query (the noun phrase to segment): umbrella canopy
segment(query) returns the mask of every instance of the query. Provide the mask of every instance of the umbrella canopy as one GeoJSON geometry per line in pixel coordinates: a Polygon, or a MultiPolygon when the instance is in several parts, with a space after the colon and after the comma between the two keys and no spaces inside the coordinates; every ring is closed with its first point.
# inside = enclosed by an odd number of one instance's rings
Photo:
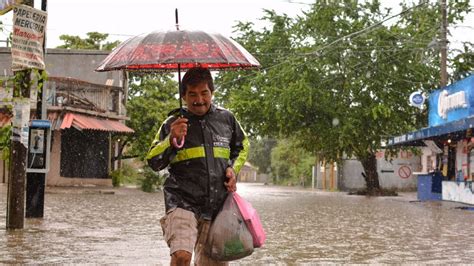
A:
{"type": "MultiPolygon", "coordinates": [[[[214,70],[249,68],[256,68],[260,67],[260,63],[248,52],[240,45],[236,42],[219,34],[212,34],[201,31],[193,31],[179,30],[178,23],[178,15],[176,9],[176,22],[177,30],[164,32],[157,31],[147,34],[138,35],[129,39],[120,45],[109,54],[102,62],[96,70],[97,71],[126,70],[131,71],[155,71],[178,70],[178,88],[181,88],[181,70],[198,66],[214,70]]],[[[178,144],[176,139],[173,139],[173,145],[180,149],[184,144],[184,136],[178,144]]],[[[182,91],[178,89],[179,93],[179,106],[183,115],[182,100],[182,91]]]]}
{"type": "Polygon", "coordinates": [[[157,31],[147,34],[138,35],[129,39],[116,48],[99,66],[95,71],[126,70],[136,71],[145,70],[159,71],[162,70],[175,70],[188,69],[197,66],[208,68],[212,70],[217,70],[233,68],[256,68],[260,67],[260,63],[248,52],[240,45],[236,42],[219,34],[212,34],[201,31],[195,31],[177,30],[173,31],[161,32],[157,31]]]}

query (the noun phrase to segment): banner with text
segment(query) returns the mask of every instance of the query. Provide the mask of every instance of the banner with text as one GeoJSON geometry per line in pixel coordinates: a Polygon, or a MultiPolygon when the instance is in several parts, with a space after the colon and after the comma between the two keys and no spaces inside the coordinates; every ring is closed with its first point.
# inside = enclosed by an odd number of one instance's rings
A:
{"type": "Polygon", "coordinates": [[[45,66],[43,56],[43,42],[45,34],[47,17],[47,13],[43,11],[35,9],[28,6],[22,5],[20,6],[15,6],[13,9],[14,14],[13,19],[13,31],[11,52],[12,54],[12,70],[16,71],[33,68],[45,70],[45,66]]]}
{"type": "Polygon", "coordinates": [[[21,4],[22,0],[0,0],[0,15],[2,15],[8,12],[12,9],[14,5],[21,4]]]}

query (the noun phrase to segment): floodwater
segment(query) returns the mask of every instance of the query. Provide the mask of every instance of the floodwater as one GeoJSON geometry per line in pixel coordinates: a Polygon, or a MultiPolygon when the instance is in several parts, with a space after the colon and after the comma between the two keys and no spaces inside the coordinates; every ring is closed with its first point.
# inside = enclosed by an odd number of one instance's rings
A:
{"type": "MultiPolygon", "coordinates": [[[[232,263],[252,265],[291,265],[329,263],[462,263],[474,263],[474,212],[454,208],[460,204],[445,202],[414,202],[416,194],[408,193],[398,197],[372,198],[352,196],[337,192],[324,192],[291,188],[266,186],[259,184],[238,184],[239,194],[251,202],[258,211],[267,235],[267,242],[263,248],[255,250],[251,256],[232,263]]],[[[162,236],[158,220],[164,213],[162,193],[145,193],[131,188],[111,189],[87,188],[51,189],[45,195],[45,217],[41,219],[25,219],[25,230],[6,230],[6,185],[0,184],[0,263],[78,263],[151,264],[164,265],[169,264],[168,250],[162,236]]]]}

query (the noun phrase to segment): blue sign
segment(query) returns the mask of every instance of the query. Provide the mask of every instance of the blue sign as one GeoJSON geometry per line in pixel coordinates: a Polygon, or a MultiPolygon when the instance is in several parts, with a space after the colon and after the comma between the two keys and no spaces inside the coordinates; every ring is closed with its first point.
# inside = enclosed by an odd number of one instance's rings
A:
{"type": "Polygon", "coordinates": [[[412,93],[409,98],[409,101],[411,105],[417,107],[421,109],[423,109],[423,105],[425,100],[425,98],[422,92],[421,91],[417,91],[412,93]]]}
{"type": "Polygon", "coordinates": [[[51,128],[51,122],[48,120],[32,120],[30,126],[30,127],[35,128],[51,128]]]}
{"type": "Polygon", "coordinates": [[[464,79],[454,83],[442,89],[432,92],[429,97],[429,125],[430,127],[439,125],[469,117],[474,115],[474,74],[464,79]]]}

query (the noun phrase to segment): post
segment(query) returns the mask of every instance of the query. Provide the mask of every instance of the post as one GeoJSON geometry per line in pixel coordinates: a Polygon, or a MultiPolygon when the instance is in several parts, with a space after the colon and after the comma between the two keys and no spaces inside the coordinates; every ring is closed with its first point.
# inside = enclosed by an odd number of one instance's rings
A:
{"type": "Polygon", "coordinates": [[[325,190],[326,188],[326,160],[323,160],[322,163],[322,169],[323,167],[322,176],[322,190],[325,190]]]}
{"type": "MultiPolygon", "coordinates": [[[[26,173],[27,180],[26,187],[26,218],[44,218],[44,203],[46,180],[46,173],[26,173]]],[[[45,87],[45,81],[42,77],[37,83],[44,84],[37,91],[36,119],[47,119],[47,104],[45,100],[45,95],[44,91],[45,87]]],[[[47,6],[47,0],[42,0],[42,5],[41,9],[46,12],[47,6]]],[[[43,50],[45,53],[46,49],[45,45],[46,43],[46,36],[43,41],[43,50]]],[[[41,75],[44,70],[40,70],[41,75]]]]}
{"type": "Polygon", "coordinates": [[[441,55],[440,62],[441,79],[440,82],[441,87],[445,87],[447,84],[447,11],[446,0],[441,0],[441,13],[442,17],[440,42],[441,48],[440,46],[440,51],[441,55]]]}
{"type": "MultiPolygon", "coordinates": [[[[27,156],[27,137],[25,143],[25,131],[28,132],[27,124],[30,118],[30,90],[31,70],[15,71],[15,80],[13,90],[15,116],[13,122],[11,148],[11,156],[10,177],[8,185],[7,200],[7,206],[6,229],[23,229],[24,225],[25,201],[26,168],[27,156]]],[[[23,4],[33,7],[35,2],[32,0],[25,0],[23,4]]]]}
{"type": "Polygon", "coordinates": [[[6,183],[5,176],[6,178],[6,166],[7,168],[6,160],[2,160],[3,168],[2,183],[6,183]]]}
{"type": "Polygon", "coordinates": [[[331,162],[330,167],[330,190],[333,191],[334,191],[334,162],[331,162]]]}
{"type": "Polygon", "coordinates": [[[7,208],[7,229],[22,229],[24,225],[25,184],[26,178],[27,146],[27,139],[25,144],[24,135],[25,131],[28,132],[28,127],[25,128],[25,121],[27,126],[30,116],[30,80],[31,70],[25,70],[23,71],[17,71],[15,74],[14,92],[15,116],[13,121],[11,147],[11,153],[10,178],[8,183],[7,208]],[[22,78],[16,78],[20,76],[22,78]]]}

